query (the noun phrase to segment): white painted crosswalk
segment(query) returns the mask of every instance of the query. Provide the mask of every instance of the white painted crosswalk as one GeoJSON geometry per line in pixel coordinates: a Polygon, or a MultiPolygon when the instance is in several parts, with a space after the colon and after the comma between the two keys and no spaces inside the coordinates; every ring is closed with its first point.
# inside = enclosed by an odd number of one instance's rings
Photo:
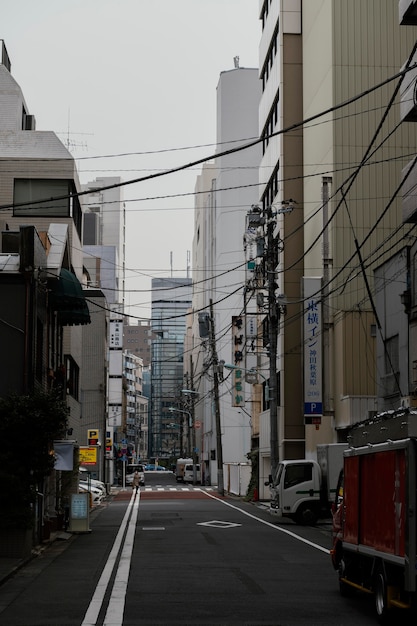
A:
{"type": "Polygon", "coordinates": [[[180,485],[176,486],[168,485],[152,485],[150,486],[140,487],[140,490],[145,492],[150,491],[173,492],[191,492],[198,491],[211,492],[215,490],[215,488],[211,486],[194,486],[192,485],[188,486],[180,485]]]}

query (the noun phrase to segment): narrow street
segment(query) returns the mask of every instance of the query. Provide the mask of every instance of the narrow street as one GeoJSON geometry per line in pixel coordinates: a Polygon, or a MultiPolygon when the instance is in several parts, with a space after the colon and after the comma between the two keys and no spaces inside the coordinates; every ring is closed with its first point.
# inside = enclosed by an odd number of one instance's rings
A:
{"type": "Polygon", "coordinates": [[[228,497],[220,497],[215,489],[176,485],[169,476],[153,476],[137,496],[130,490],[119,490],[92,515],[91,533],[75,535],[66,540],[57,540],[0,587],[0,623],[10,626],[123,626],[201,625],[248,626],[290,626],[310,624],[340,626],[375,624],[372,598],[353,595],[349,600],[339,595],[337,576],[332,568],[328,551],[330,543],[330,525],[322,522],[315,527],[299,527],[288,521],[276,523],[263,506],[228,497]]]}

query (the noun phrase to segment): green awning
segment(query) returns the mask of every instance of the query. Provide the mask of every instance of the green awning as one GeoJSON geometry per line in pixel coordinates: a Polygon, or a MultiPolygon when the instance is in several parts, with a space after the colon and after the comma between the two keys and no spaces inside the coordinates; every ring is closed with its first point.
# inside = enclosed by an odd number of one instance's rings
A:
{"type": "Polygon", "coordinates": [[[59,279],[50,282],[51,291],[50,292],[50,301],[53,310],[57,312],[58,321],[62,326],[81,325],[91,324],[91,321],[87,303],[84,296],[81,284],[75,275],[66,269],[61,269],[59,279]]]}

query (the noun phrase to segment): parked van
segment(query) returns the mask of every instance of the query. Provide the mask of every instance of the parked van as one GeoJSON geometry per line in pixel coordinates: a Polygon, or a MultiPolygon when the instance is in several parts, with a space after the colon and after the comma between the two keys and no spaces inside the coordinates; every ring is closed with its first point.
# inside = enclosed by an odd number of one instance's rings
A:
{"type": "Polygon", "coordinates": [[[193,462],[193,458],[178,458],[177,461],[175,474],[176,472],[176,481],[179,482],[185,482],[184,479],[184,475],[186,466],[193,462]]]}
{"type": "MultiPolygon", "coordinates": [[[[194,467],[192,463],[190,464],[186,464],[185,466],[183,478],[184,483],[193,483],[194,481],[194,467]]],[[[201,477],[200,464],[196,464],[195,466],[196,472],[196,483],[201,483],[201,477]]]]}

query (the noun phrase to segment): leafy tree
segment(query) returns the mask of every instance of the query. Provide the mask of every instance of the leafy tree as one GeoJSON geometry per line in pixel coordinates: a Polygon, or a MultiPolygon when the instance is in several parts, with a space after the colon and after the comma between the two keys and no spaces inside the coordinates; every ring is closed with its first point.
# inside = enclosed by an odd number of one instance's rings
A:
{"type": "Polygon", "coordinates": [[[54,392],[36,392],[30,395],[21,396],[13,395],[0,399],[0,440],[2,444],[0,451],[0,509],[3,513],[0,517],[0,527],[29,528],[33,521],[33,505],[35,501],[36,487],[42,480],[52,472],[54,465],[54,457],[52,453],[53,441],[61,437],[65,431],[68,417],[68,409],[64,401],[54,392]]]}

